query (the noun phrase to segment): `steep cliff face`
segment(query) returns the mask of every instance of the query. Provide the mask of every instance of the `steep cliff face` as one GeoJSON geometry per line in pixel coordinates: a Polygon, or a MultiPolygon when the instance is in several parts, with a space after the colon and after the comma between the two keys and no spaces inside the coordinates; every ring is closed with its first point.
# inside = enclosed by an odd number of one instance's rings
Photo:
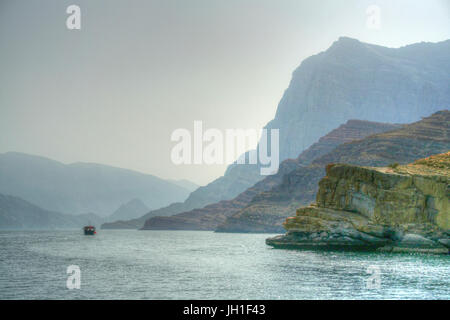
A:
{"type": "MultiPolygon", "coordinates": [[[[168,229],[213,230],[224,222],[226,218],[232,215],[250,203],[253,198],[263,191],[267,191],[276,186],[282,183],[284,175],[304,165],[310,164],[316,157],[323,155],[332,150],[340,144],[351,141],[354,139],[360,139],[375,133],[383,132],[393,130],[401,126],[398,125],[356,120],[349,120],[323,137],[300,155],[297,159],[287,159],[281,163],[277,174],[266,177],[241,193],[232,200],[222,201],[197,209],[192,210],[168,217],[166,216],[160,216],[151,218],[146,221],[143,229],[168,229]]],[[[309,184],[312,191],[319,180],[309,180],[315,178],[310,173],[305,179],[305,185],[309,184]]],[[[279,213],[282,220],[290,214],[298,205],[297,206],[279,213]]],[[[230,169],[238,172],[247,172],[246,166],[237,165],[230,169]]],[[[309,200],[313,200],[314,192],[305,193],[309,200]]],[[[242,230],[240,226],[231,230],[235,232],[242,230]]],[[[220,229],[217,231],[229,231],[220,229]]],[[[322,169],[318,169],[322,173],[322,169]]]]}
{"type": "Polygon", "coordinates": [[[405,164],[430,155],[445,152],[450,149],[450,112],[448,110],[438,112],[420,121],[386,132],[372,135],[360,140],[342,144],[324,155],[318,157],[308,166],[299,167],[283,176],[282,182],[271,189],[255,196],[248,205],[231,216],[219,227],[219,231],[238,232],[284,232],[282,224],[286,217],[297,208],[305,205],[314,201],[317,190],[317,184],[325,174],[325,166],[330,163],[346,163],[365,166],[386,166],[395,162],[405,164]]]}
{"type": "Polygon", "coordinates": [[[350,119],[359,119],[395,123],[410,123],[450,105],[450,58],[450,40],[438,43],[420,43],[398,48],[390,48],[364,43],[352,38],[341,37],[327,50],[304,60],[294,72],[289,86],[279,104],[275,118],[266,126],[270,128],[280,128],[280,153],[282,159],[295,157],[319,138],[340,124],[350,119]]]}
{"type": "Polygon", "coordinates": [[[450,152],[419,160],[410,165],[394,165],[390,167],[360,167],[343,164],[327,165],[326,176],[320,182],[315,204],[298,209],[295,217],[287,218],[284,225],[287,231],[286,235],[267,239],[267,244],[278,247],[318,248],[325,249],[354,249],[391,251],[448,253],[450,246],[450,152]]]}

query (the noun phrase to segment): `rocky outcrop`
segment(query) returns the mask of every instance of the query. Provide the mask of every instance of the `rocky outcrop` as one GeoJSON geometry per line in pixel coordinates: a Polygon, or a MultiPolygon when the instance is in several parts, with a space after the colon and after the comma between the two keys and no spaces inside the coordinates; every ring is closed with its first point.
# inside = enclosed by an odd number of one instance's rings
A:
{"type": "Polygon", "coordinates": [[[325,174],[325,166],[329,163],[346,163],[363,166],[386,166],[395,162],[406,164],[421,158],[450,150],[450,111],[446,110],[436,113],[420,121],[386,132],[372,135],[363,139],[347,143],[341,144],[331,151],[318,157],[308,166],[301,166],[284,175],[281,183],[255,196],[248,205],[231,216],[217,229],[221,231],[232,232],[265,232],[278,233],[285,232],[282,223],[298,207],[306,205],[314,200],[318,189],[317,184],[325,174]]]}
{"type": "MultiPolygon", "coordinates": [[[[197,209],[170,216],[158,216],[147,219],[143,229],[172,230],[214,230],[218,225],[222,226],[226,219],[248,205],[252,200],[256,196],[262,192],[268,191],[274,187],[281,184],[284,176],[299,167],[310,164],[314,158],[325,154],[341,144],[366,137],[372,134],[393,130],[399,128],[399,125],[357,120],[349,120],[323,137],[309,148],[300,154],[297,159],[287,159],[281,163],[277,174],[268,176],[247,189],[232,200],[222,201],[197,209]]],[[[310,173],[305,177],[305,185],[309,185],[313,191],[324,169],[319,168],[320,174],[314,175],[310,173]]],[[[299,204],[295,203],[293,207],[279,213],[283,221],[299,204]]],[[[315,194],[314,192],[307,192],[303,194],[307,197],[308,201],[312,201],[315,194]]],[[[247,226],[239,226],[232,228],[232,232],[238,232],[242,230],[246,230],[247,226]]],[[[231,170],[249,171],[243,166],[235,165],[231,170]]],[[[219,228],[218,231],[227,231],[230,229],[224,230],[219,228]]],[[[255,224],[251,227],[256,228],[255,224]]]]}
{"type": "Polygon", "coordinates": [[[316,249],[341,249],[410,252],[448,253],[450,248],[450,152],[419,160],[407,165],[393,165],[389,167],[363,167],[344,164],[329,164],[326,169],[326,176],[320,182],[315,204],[298,209],[296,216],[287,218],[284,224],[287,234],[267,239],[267,244],[276,247],[286,247],[316,249]]]}

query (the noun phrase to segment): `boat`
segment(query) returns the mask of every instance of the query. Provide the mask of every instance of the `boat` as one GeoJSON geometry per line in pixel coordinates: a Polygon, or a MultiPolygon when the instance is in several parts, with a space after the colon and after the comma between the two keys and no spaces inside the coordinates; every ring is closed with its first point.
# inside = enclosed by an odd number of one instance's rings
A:
{"type": "Polygon", "coordinates": [[[96,230],[95,226],[89,225],[83,228],[85,236],[86,235],[94,235],[96,234],[96,230]]]}

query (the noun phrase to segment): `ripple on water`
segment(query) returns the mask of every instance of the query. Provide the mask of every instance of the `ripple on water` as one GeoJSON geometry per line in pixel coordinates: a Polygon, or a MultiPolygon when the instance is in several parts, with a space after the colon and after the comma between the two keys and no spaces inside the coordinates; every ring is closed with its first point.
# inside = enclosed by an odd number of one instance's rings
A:
{"type": "Polygon", "coordinates": [[[277,250],[266,246],[264,240],[271,235],[263,234],[233,234],[187,231],[164,231],[100,230],[96,237],[85,237],[80,231],[0,232],[0,299],[234,299],[450,299],[450,256],[407,254],[297,251],[293,250],[277,250]],[[81,290],[68,290],[66,286],[66,267],[73,264],[81,267],[81,290]],[[367,288],[368,267],[379,269],[381,282],[379,288],[367,288]]]}

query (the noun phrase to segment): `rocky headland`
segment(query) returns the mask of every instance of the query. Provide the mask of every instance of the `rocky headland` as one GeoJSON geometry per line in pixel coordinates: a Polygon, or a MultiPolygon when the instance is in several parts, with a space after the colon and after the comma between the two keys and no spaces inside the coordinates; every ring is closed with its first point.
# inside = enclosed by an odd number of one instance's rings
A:
{"type": "Polygon", "coordinates": [[[403,252],[449,253],[450,245],[450,152],[418,160],[411,164],[403,165],[393,164],[387,167],[366,167],[344,164],[329,164],[326,169],[326,175],[319,183],[319,189],[315,203],[297,210],[296,216],[287,218],[283,225],[287,232],[286,234],[267,239],[266,243],[274,247],[314,249],[332,249],[369,250],[403,252]]]}

